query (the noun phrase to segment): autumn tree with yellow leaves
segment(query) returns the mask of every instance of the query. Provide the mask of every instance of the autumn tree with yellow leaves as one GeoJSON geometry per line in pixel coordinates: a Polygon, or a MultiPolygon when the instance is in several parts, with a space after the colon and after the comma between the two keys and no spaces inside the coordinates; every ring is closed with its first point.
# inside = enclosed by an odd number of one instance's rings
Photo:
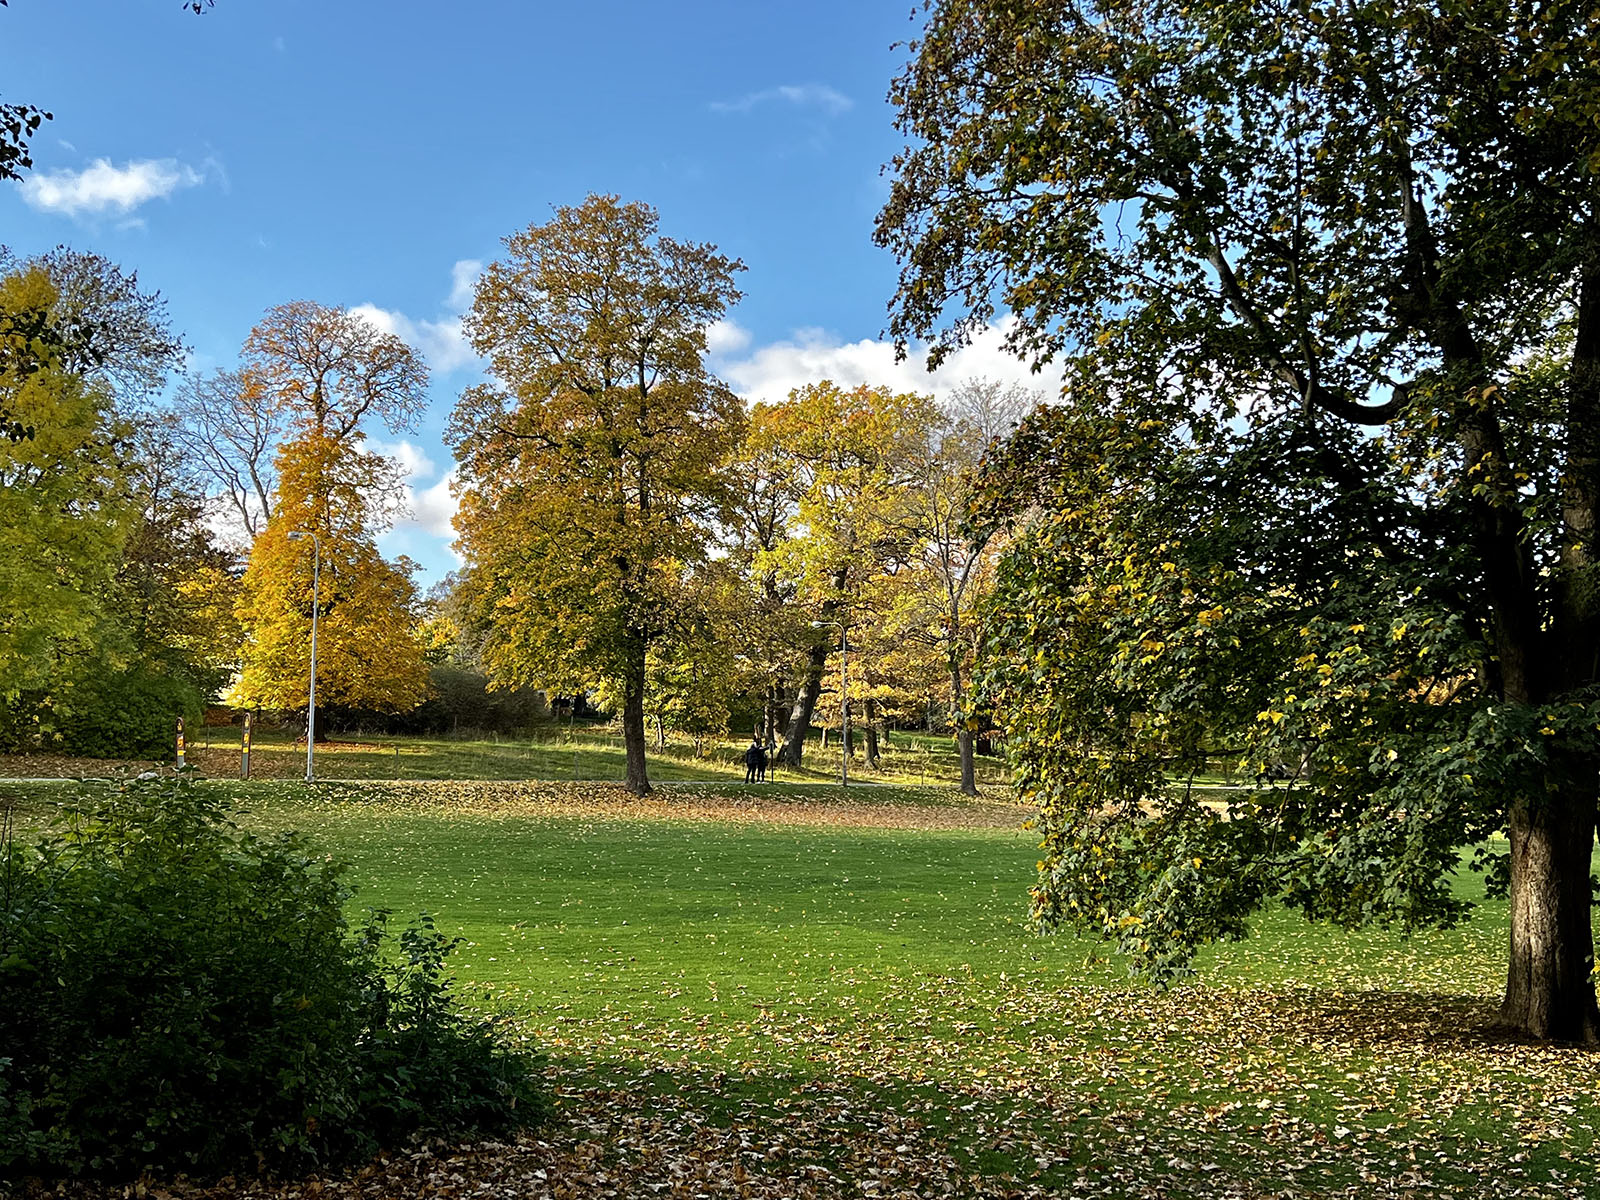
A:
{"type": "Polygon", "coordinates": [[[309,688],[314,555],[320,554],[317,682],[319,701],[392,713],[412,709],[427,696],[427,664],[415,614],[416,595],[409,562],[389,563],[378,553],[374,539],[398,510],[401,486],[397,463],[363,449],[366,423],[379,418],[392,429],[406,428],[422,408],[427,380],[426,366],[404,342],[339,309],[300,301],[272,309],[246,342],[243,372],[253,389],[287,417],[292,434],[276,456],[277,489],[267,524],[254,543],[237,611],[248,638],[233,696],[237,703],[287,708],[303,705],[309,688]],[[319,547],[287,536],[298,530],[316,534],[319,547]]]}
{"type": "Polygon", "coordinates": [[[706,330],[741,296],[733,281],[743,265],[706,244],[680,242],[659,234],[657,213],[645,204],[594,196],[506,239],[506,254],[480,280],[466,328],[473,347],[491,361],[493,379],[462,394],[450,432],[461,477],[460,546],[468,561],[463,586],[488,629],[482,658],[496,681],[566,691],[603,687],[621,700],[629,791],[647,794],[645,708],[650,650],[664,639],[683,594],[683,576],[705,557],[713,522],[724,513],[730,495],[721,469],[741,435],[745,419],[741,402],[705,368],[706,330]]]}
{"type": "MultiPolygon", "coordinates": [[[[786,401],[764,414],[766,429],[792,460],[794,508],[786,523],[787,535],[757,560],[757,571],[770,570],[791,586],[797,603],[824,627],[811,632],[779,757],[797,768],[824,682],[829,657],[839,645],[839,634],[827,622],[854,625],[862,607],[862,587],[908,553],[908,539],[916,537],[905,510],[905,487],[914,476],[912,465],[926,450],[928,436],[943,423],[932,397],[866,386],[850,389],[825,381],[795,389],[786,401]]],[[[871,726],[870,689],[862,695],[863,713],[871,726]]]]}

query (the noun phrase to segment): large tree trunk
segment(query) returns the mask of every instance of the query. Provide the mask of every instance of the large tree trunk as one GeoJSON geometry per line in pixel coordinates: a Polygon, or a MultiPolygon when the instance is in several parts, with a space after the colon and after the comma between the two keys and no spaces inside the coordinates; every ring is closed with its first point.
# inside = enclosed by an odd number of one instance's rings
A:
{"type": "Polygon", "coordinates": [[[1594,963],[1591,907],[1590,865],[1595,833],[1595,796],[1592,783],[1583,796],[1549,796],[1534,802],[1520,801],[1513,807],[1508,824],[1511,846],[1510,879],[1510,951],[1506,991],[1501,1011],[1504,1022],[1534,1038],[1600,1044],[1600,1011],[1597,1007],[1592,972],[1594,963]]]}
{"type": "MultiPolygon", "coordinates": [[[[830,642],[825,639],[810,648],[803,678],[798,686],[790,716],[783,746],[778,754],[779,760],[795,769],[800,768],[804,746],[817,700],[820,694],[823,675],[832,647],[830,642]]],[[[842,593],[848,578],[848,567],[837,570],[832,577],[834,593],[842,593]]],[[[822,619],[831,621],[837,617],[839,605],[836,599],[825,602],[820,609],[822,619]]]]}
{"type": "Polygon", "coordinates": [[[956,735],[960,761],[960,793],[974,798],[979,794],[975,783],[974,734],[968,723],[968,718],[961,657],[953,639],[947,649],[948,655],[947,664],[949,669],[952,687],[952,704],[956,725],[956,735]]]}
{"type": "MultiPolygon", "coordinates": [[[[1600,1044],[1600,1020],[1594,988],[1590,874],[1596,824],[1597,762],[1587,756],[1564,771],[1552,763],[1555,789],[1528,788],[1537,799],[1517,798],[1506,815],[1510,851],[1510,937],[1507,985],[1501,1011],[1503,1022],[1528,1037],[1600,1044]]],[[[1519,494],[1499,420],[1490,405],[1469,403],[1458,428],[1465,479],[1473,481],[1471,510],[1477,551],[1492,615],[1497,682],[1501,697],[1510,704],[1540,704],[1545,697],[1566,694],[1593,681],[1594,614],[1583,605],[1558,604],[1555,630],[1547,629],[1540,577],[1522,509],[1502,498],[1519,494]]],[[[1585,460],[1581,447],[1568,446],[1565,514],[1569,570],[1592,549],[1595,459],[1585,460]]],[[[1453,297],[1433,293],[1433,337],[1447,365],[1469,378],[1483,359],[1466,318],[1453,297]]],[[[1576,361],[1600,351],[1600,270],[1585,270],[1576,361]]],[[[1566,414],[1569,428],[1590,426],[1596,409],[1595,378],[1578,379],[1566,414]]],[[[1433,253],[1432,234],[1424,228],[1412,248],[1433,253]]],[[[1477,371],[1476,390],[1487,398],[1494,381],[1477,371]]],[[[1438,282],[1430,266],[1422,278],[1424,292],[1438,282]]],[[[1425,211],[1407,198],[1407,213],[1425,211]]]]}
{"type": "Polygon", "coordinates": [[[624,689],[623,730],[626,753],[626,790],[636,796],[648,795],[651,790],[646,768],[646,739],[644,705],[645,673],[644,653],[642,647],[631,665],[624,689]]]}
{"type": "Polygon", "coordinates": [[[822,679],[830,649],[827,644],[812,647],[808,656],[806,674],[796,692],[787,727],[784,744],[779,753],[779,760],[796,770],[800,767],[806,737],[809,731],[811,720],[821,689],[822,679]]]}
{"type": "Polygon", "coordinates": [[[975,780],[974,736],[972,730],[963,726],[957,729],[957,740],[960,764],[960,793],[974,798],[979,795],[975,780]]]}
{"type": "Polygon", "coordinates": [[[878,732],[876,723],[877,715],[876,701],[868,697],[864,703],[864,717],[863,734],[865,741],[867,765],[875,769],[880,766],[880,753],[878,732]]]}

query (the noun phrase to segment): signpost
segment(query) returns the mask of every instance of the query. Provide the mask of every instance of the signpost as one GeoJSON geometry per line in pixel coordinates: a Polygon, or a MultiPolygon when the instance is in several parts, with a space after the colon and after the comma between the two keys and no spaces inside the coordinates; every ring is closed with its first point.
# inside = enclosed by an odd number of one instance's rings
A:
{"type": "Polygon", "coordinates": [[[176,718],[175,749],[175,760],[177,769],[182,770],[185,766],[185,749],[184,720],[181,715],[176,718]]]}

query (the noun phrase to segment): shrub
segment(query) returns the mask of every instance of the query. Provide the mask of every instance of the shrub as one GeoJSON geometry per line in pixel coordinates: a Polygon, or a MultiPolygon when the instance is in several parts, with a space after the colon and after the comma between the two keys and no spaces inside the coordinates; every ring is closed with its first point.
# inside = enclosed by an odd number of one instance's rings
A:
{"type": "Polygon", "coordinates": [[[122,671],[96,665],[46,691],[23,692],[0,710],[0,746],[9,751],[40,751],[92,757],[170,759],[174,752],[175,717],[182,716],[193,725],[201,718],[204,695],[194,683],[182,677],[162,674],[138,666],[122,671]]]}
{"type": "Polygon", "coordinates": [[[443,973],[450,945],[427,919],[398,935],[400,958],[392,961],[382,913],[355,931],[346,923],[344,865],[316,855],[296,833],[261,838],[237,830],[219,793],[188,778],[144,777],[117,785],[85,788],[51,837],[27,847],[8,835],[0,846],[0,1173],[130,1175],[149,1170],[216,1174],[244,1167],[289,1170],[350,1159],[414,1133],[488,1133],[540,1118],[544,1110],[529,1057],[504,1050],[485,1019],[460,1008],[443,973]]]}

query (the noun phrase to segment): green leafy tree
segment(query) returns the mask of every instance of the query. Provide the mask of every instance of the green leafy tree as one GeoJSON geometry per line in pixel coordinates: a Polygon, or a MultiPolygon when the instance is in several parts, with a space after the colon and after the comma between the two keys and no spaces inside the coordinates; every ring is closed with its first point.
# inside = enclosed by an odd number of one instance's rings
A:
{"type": "Polygon", "coordinates": [[[170,744],[172,716],[197,713],[205,694],[215,689],[223,664],[199,646],[201,618],[187,593],[189,572],[219,570],[222,564],[203,521],[203,505],[157,419],[132,411],[160,383],[183,349],[168,328],[160,296],[140,290],[135,278],[100,256],[62,249],[25,261],[0,252],[10,292],[1,317],[6,379],[0,409],[13,417],[3,484],[8,534],[5,552],[10,615],[2,622],[13,640],[4,717],[4,739],[14,747],[44,747],[94,754],[161,754],[170,744]]]}
{"type": "Polygon", "coordinates": [[[705,368],[705,331],[740,296],[733,279],[743,266],[706,246],[659,236],[657,213],[646,205],[595,196],[505,240],[508,253],[482,276],[466,327],[474,348],[490,359],[494,381],[464,392],[454,415],[451,434],[461,471],[460,546],[468,561],[465,582],[479,611],[490,614],[482,658],[496,680],[573,694],[605,685],[620,698],[630,792],[648,793],[644,720],[649,652],[664,636],[683,572],[704,557],[713,521],[722,515],[729,494],[721,469],[742,431],[745,416],[738,399],[705,368]]]}
{"type": "Polygon", "coordinates": [[[59,661],[91,643],[105,616],[103,598],[112,586],[132,520],[122,460],[115,445],[120,432],[110,412],[106,392],[61,365],[59,332],[53,320],[58,293],[43,268],[31,267],[0,277],[0,406],[28,435],[0,441],[0,701],[13,702],[25,691],[47,686],[59,661]]]}
{"type": "Polygon", "coordinates": [[[907,139],[877,234],[905,263],[892,319],[897,336],[933,335],[935,362],[1004,305],[1017,315],[1009,343],[1035,362],[1063,352],[1075,363],[1067,428],[1046,421],[1023,442],[1056,468],[1033,479],[1020,456],[993,484],[1000,510],[1039,508],[1003,573],[994,647],[1026,793],[1042,803],[1048,852],[1038,890],[1041,915],[1102,923],[1159,973],[1207,938],[1236,935],[1251,912],[1276,896],[1338,921],[1440,922],[1459,915],[1442,885],[1460,847],[1503,828],[1512,926],[1503,1019],[1533,1037],[1597,1040],[1590,878],[1600,763],[1596,700],[1600,612],[1594,580],[1600,465],[1600,248],[1592,213],[1600,146],[1600,12],[1584,3],[1265,5],[1209,0],[1201,5],[944,0],[892,92],[907,139]],[[1283,750],[1296,787],[1246,792],[1223,813],[1172,796],[1148,767],[1166,743],[1145,733],[1169,723],[1185,769],[1206,749],[1283,750]],[[1177,502],[1207,479],[1226,480],[1258,522],[1177,502]],[[1023,653],[1038,655],[1041,695],[1030,703],[1016,689],[1023,653]],[[1097,641],[1082,616],[1103,606],[1113,632],[1097,641]],[[1082,753],[1105,758],[1097,781],[1075,764],[1082,753]],[[1225,658],[1236,684],[1212,674],[1225,658]]]}

